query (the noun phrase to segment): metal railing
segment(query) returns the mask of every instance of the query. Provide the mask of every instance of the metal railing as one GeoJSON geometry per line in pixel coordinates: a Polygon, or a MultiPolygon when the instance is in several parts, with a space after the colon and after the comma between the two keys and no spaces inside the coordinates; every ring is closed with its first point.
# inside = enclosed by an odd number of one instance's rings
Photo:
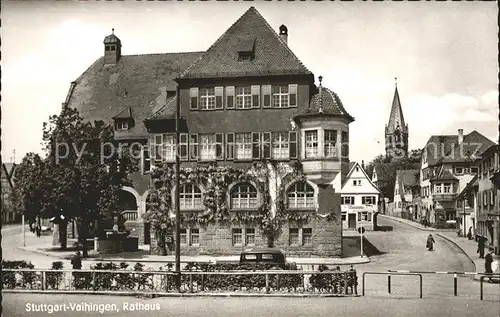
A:
{"type": "Polygon", "coordinates": [[[365,290],[366,276],[369,275],[387,275],[388,279],[387,278],[388,282],[387,286],[388,288],[388,293],[391,294],[391,275],[397,275],[414,276],[418,276],[419,278],[419,297],[422,298],[423,293],[422,288],[423,290],[423,279],[421,274],[409,273],[401,273],[381,272],[364,272],[362,276],[362,296],[365,296],[365,290]]]}
{"type": "MultiPolygon", "coordinates": [[[[335,295],[357,295],[357,278],[356,271],[306,271],[279,270],[275,271],[215,271],[211,272],[191,271],[180,271],[181,282],[180,293],[201,293],[205,292],[214,293],[234,292],[275,294],[286,293],[301,293],[335,295]]],[[[173,292],[178,292],[175,285],[175,280],[179,273],[167,271],[97,270],[66,270],[4,269],[3,274],[3,288],[12,290],[37,291],[83,291],[87,292],[118,291],[130,293],[150,293],[157,294],[173,292]]]]}
{"type": "Polygon", "coordinates": [[[365,296],[366,276],[371,275],[387,275],[387,284],[388,294],[392,294],[391,281],[391,276],[397,275],[410,276],[419,276],[419,297],[423,299],[423,274],[434,274],[453,275],[453,295],[458,296],[458,276],[468,276],[472,277],[480,275],[480,300],[483,300],[484,296],[484,289],[483,284],[485,278],[492,279],[496,277],[500,278],[500,273],[490,273],[468,272],[453,272],[431,271],[412,271],[400,270],[396,271],[390,270],[387,272],[364,272],[362,275],[362,296],[365,296]]]}

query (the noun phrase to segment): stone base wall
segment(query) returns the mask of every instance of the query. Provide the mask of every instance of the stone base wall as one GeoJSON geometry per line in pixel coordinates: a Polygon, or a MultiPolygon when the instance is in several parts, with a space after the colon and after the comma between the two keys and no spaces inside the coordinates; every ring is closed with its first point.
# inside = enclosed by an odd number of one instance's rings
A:
{"type": "Polygon", "coordinates": [[[341,220],[327,221],[326,219],[316,218],[307,223],[302,223],[290,222],[284,226],[283,225],[282,233],[275,243],[276,247],[284,250],[287,256],[300,257],[342,257],[342,237],[341,220]],[[290,237],[289,233],[291,228],[299,228],[299,245],[295,246],[290,246],[290,237]],[[312,245],[307,246],[303,244],[303,228],[312,228],[312,245]]]}
{"type": "MultiPolygon", "coordinates": [[[[282,249],[287,256],[314,257],[342,257],[342,247],[341,224],[340,220],[328,221],[325,219],[313,219],[306,223],[300,223],[291,222],[283,226],[281,234],[275,242],[275,247],[282,249]],[[289,241],[289,228],[299,228],[299,246],[290,246],[289,241]],[[302,245],[302,228],[312,228],[312,245],[306,246],[302,245]]],[[[210,255],[214,256],[227,255],[239,255],[242,251],[253,248],[263,248],[267,247],[267,238],[263,236],[258,226],[244,225],[221,225],[193,226],[188,228],[188,243],[190,229],[194,228],[199,229],[199,245],[181,245],[181,255],[189,256],[202,255],[210,255]],[[233,228],[239,228],[243,229],[250,228],[255,228],[255,244],[251,245],[233,245],[233,228]]],[[[151,232],[151,250],[156,249],[157,243],[155,236],[151,232]]],[[[167,247],[167,254],[175,254],[175,242],[167,247]]],[[[152,251],[151,254],[158,254],[158,251],[152,251]]]]}

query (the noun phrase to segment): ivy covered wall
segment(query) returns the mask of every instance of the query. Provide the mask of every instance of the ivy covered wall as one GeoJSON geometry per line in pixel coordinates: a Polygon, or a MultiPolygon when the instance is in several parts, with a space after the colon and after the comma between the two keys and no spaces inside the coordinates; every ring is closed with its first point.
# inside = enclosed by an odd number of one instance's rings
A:
{"type": "MultiPolygon", "coordinates": [[[[287,255],[341,256],[340,193],[336,193],[331,185],[314,185],[316,202],[314,208],[288,209],[286,205],[286,190],[293,184],[307,181],[299,162],[288,164],[272,162],[258,162],[243,170],[229,166],[200,166],[190,169],[180,169],[180,184],[195,184],[202,189],[203,208],[199,210],[181,211],[181,226],[185,244],[181,245],[181,254],[186,255],[208,254],[215,255],[238,254],[244,249],[254,247],[278,247],[286,251],[287,255]],[[252,183],[257,189],[258,207],[250,210],[232,210],[229,205],[229,188],[240,182],[252,183]],[[233,229],[241,232],[243,243],[234,245],[233,229]],[[303,243],[302,236],[298,240],[296,233],[298,228],[305,228],[307,243],[303,243]],[[255,243],[247,247],[244,242],[248,228],[255,243]],[[190,245],[191,233],[194,228],[198,244],[190,245]],[[290,228],[297,228],[292,230],[295,235],[292,245],[289,238],[290,228]]],[[[172,165],[166,164],[155,169],[151,174],[151,186],[147,212],[143,219],[151,224],[151,254],[173,254],[175,250],[175,208],[174,203],[176,174],[172,165]]]]}

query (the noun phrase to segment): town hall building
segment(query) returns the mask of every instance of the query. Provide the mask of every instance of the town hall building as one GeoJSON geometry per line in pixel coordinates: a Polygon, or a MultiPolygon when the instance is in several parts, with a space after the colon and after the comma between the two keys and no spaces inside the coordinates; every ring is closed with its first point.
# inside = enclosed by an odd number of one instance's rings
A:
{"type": "MultiPolygon", "coordinates": [[[[288,45],[288,28],[281,24],[277,33],[255,8],[251,6],[206,52],[169,53],[134,55],[122,55],[122,41],[114,33],[104,38],[104,55],[95,61],[76,81],[72,82],[64,106],[77,108],[85,120],[103,120],[114,125],[116,139],[122,143],[140,142],[143,146],[140,171],[131,175],[132,186],[123,188],[124,216],[135,230],[132,234],[138,236],[140,243],[149,243],[150,233],[142,215],[148,212],[147,201],[150,188],[150,173],[161,163],[174,163],[176,154],[180,156],[182,169],[200,166],[231,166],[242,169],[249,168],[256,162],[271,162],[289,168],[300,165],[306,179],[298,181],[288,175],[278,180],[284,189],[283,197],[276,197],[278,185],[270,184],[272,204],[283,199],[288,219],[294,219],[293,215],[306,213],[311,216],[300,221],[288,220],[274,244],[289,255],[314,256],[342,256],[341,188],[349,169],[349,124],[355,120],[346,110],[337,94],[323,85],[320,75],[316,85],[313,73],[297,58],[288,45]],[[179,102],[182,131],[178,143],[172,129],[175,125],[176,107],[179,102]]],[[[265,246],[263,234],[258,228],[247,223],[233,223],[225,225],[203,225],[181,224],[181,254],[236,254],[248,247],[265,246]]],[[[232,183],[226,193],[229,213],[254,213],[263,204],[263,195],[258,185],[250,181],[232,183]]],[[[179,190],[181,212],[202,213],[206,211],[204,186],[196,183],[181,183],[179,190]]]]}

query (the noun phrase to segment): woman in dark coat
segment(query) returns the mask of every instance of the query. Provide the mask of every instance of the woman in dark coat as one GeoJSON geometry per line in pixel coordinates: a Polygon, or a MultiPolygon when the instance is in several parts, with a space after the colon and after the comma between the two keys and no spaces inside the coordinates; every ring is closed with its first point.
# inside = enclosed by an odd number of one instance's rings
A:
{"type": "MultiPolygon", "coordinates": [[[[485,273],[487,274],[491,274],[493,273],[492,269],[493,257],[491,253],[488,253],[485,257],[485,273]]],[[[489,275],[489,281],[491,282],[492,277],[493,276],[489,275]]]]}
{"type": "Polygon", "coordinates": [[[434,241],[432,234],[429,234],[428,238],[427,239],[426,247],[427,247],[429,251],[432,251],[433,249],[433,244],[435,243],[435,239],[434,241]]]}

